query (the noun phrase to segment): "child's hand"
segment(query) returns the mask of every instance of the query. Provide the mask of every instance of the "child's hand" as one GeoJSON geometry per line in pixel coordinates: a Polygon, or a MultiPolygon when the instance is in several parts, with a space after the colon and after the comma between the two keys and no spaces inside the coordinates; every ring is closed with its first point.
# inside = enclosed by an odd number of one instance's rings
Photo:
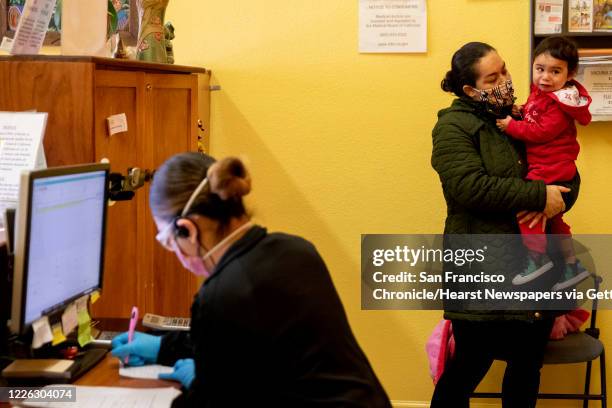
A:
{"type": "Polygon", "coordinates": [[[506,118],[496,120],[496,124],[498,128],[502,131],[505,131],[507,128],[509,124],[512,119],[510,116],[506,116],[506,118]]]}
{"type": "Polygon", "coordinates": [[[523,105],[513,105],[512,110],[512,115],[516,117],[522,117],[522,115],[523,105]]]}

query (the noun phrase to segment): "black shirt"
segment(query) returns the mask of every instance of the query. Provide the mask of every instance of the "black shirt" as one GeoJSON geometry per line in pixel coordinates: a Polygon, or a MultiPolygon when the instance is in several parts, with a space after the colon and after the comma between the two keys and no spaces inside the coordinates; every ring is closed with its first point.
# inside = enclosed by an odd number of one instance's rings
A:
{"type": "Polygon", "coordinates": [[[353,335],[344,310],[325,264],[313,245],[302,238],[280,233],[268,234],[265,228],[254,226],[226,252],[212,274],[201,287],[192,304],[192,324],[190,333],[174,333],[163,338],[158,363],[172,365],[178,358],[195,358],[196,377],[188,390],[175,400],[173,406],[225,407],[232,406],[299,407],[313,406],[338,407],[391,407],[388,397],[353,335]]]}

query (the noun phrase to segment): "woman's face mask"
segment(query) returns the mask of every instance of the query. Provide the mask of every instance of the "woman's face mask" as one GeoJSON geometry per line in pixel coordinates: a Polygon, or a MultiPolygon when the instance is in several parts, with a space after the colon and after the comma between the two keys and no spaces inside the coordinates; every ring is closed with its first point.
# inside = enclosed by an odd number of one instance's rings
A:
{"type": "Polygon", "coordinates": [[[174,252],[177,257],[181,263],[183,267],[191,272],[195,275],[201,277],[210,277],[211,272],[206,265],[206,260],[208,260],[212,254],[220,245],[217,245],[212,249],[206,253],[202,256],[190,256],[183,254],[175,240],[174,245],[174,252]]]}
{"type": "Polygon", "coordinates": [[[175,254],[183,266],[185,268],[197,276],[206,277],[210,276],[215,266],[216,266],[211,258],[214,253],[231,243],[232,239],[243,231],[248,229],[253,226],[253,223],[249,221],[238,228],[205,253],[203,247],[199,246],[199,255],[190,256],[183,253],[175,239],[173,242],[173,249],[175,254]],[[208,265],[211,265],[210,270],[208,265]]]}
{"type": "Polygon", "coordinates": [[[478,94],[479,101],[486,104],[488,108],[496,112],[502,111],[504,108],[511,107],[516,99],[514,96],[514,91],[512,81],[509,78],[502,83],[491,88],[481,90],[475,89],[478,94]]]}

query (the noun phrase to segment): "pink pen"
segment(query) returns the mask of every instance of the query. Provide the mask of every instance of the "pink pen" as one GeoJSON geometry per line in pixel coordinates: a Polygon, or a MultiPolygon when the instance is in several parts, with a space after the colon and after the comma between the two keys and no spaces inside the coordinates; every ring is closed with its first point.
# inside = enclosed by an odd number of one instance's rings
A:
{"type": "MultiPolygon", "coordinates": [[[[133,306],[129,325],[128,336],[128,343],[132,342],[138,319],[138,308],[135,306],[133,306]]],[[[126,356],[124,360],[124,364],[128,364],[129,360],[129,356],[126,356]]]]}

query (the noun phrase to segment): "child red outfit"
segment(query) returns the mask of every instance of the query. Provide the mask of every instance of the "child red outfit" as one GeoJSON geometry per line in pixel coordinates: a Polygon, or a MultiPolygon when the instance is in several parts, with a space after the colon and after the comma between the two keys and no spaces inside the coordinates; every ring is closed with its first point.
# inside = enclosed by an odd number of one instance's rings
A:
{"type": "MultiPolygon", "coordinates": [[[[575,176],[576,170],[575,162],[580,149],[577,139],[576,121],[582,125],[587,125],[591,120],[591,115],[588,109],[592,100],[585,88],[575,80],[568,82],[564,88],[553,92],[543,92],[536,85],[532,85],[530,95],[522,110],[523,117],[522,121],[511,120],[505,132],[514,138],[524,141],[526,146],[528,166],[528,173],[526,178],[530,180],[543,180],[547,185],[555,182],[571,180],[575,176]]],[[[528,223],[520,224],[520,228],[524,243],[528,249],[540,253],[546,253],[546,237],[542,232],[542,224],[529,228],[528,223]]],[[[547,222],[553,234],[571,235],[570,226],[563,221],[561,213],[547,222]]]]}

